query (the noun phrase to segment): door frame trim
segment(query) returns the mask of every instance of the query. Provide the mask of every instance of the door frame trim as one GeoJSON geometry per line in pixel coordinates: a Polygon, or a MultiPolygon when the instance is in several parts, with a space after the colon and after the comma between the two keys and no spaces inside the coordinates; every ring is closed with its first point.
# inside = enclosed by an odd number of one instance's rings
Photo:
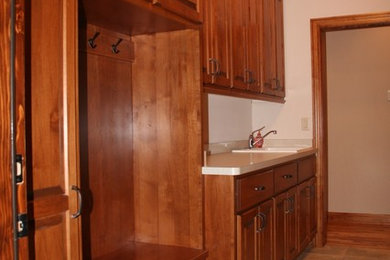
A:
{"type": "Polygon", "coordinates": [[[380,27],[386,26],[390,26],[390,12],[377,13],[353,15],[311,19],[311,44],[312,66],[313,115],[313,145],[317,150],[317,205],[317,224],[318,230],[316,238],[316,242],[317,246],[322,246],[326,244],[327,238],[328,191],[328,144],[327,111],[327,98],[326,53],[326,32],[335,31],[380,27]]]}

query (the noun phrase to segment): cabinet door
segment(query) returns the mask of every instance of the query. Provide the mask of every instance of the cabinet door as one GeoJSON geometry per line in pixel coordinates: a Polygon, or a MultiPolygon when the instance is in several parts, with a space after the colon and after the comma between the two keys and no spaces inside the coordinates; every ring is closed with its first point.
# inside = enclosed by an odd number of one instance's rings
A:
{"type": "Polygon", "coordinates": [[[258,223],[257,219],[259,216],[258,208],[254,208],[247,211],[241,215],[238,216],[238,222],[237,226],[238,228],[237,237],[238,235],[237,244],[237,251],[238,259],[243,260],[252,260],[257,259],[258,249],[256,248],[258,239],[257,237],[258,223]]]}
{"type": "Polygon", "coordinates": [[[243,0],[241,1],[231,1],[232,32],[232,62],[233,88],[242,89],[247,89],[247,76],[248,72],[246,58],[247,60],[247,49],[248,47],[246,34],[247,22],[248,0],[243,0]]]}
{"type": "Polygon", "coordinates": [[[201,17],[200,10],[201,0],[150,0],[153,4],[161,6],[163,8],[168,10],[185,18],[195,22],[199,22],[201,21],[201,17]]]}
{"type": "Polygon", "coordinates": [[[260,208],[258,216],[258,222],[259,222],[257,230],[258,240],[257,244],[258,250],[258,258],[256,259],[262,260],[266,260],[273,259],[273,254],[274,246],[273,248],[274,234],[274,227],[275,225],[273,200],[268,200],[260,205],[260,208]]]}
{"type": "Polygon", "coordinates": [[[283,0],[262,0],[262,15],[263,19],[262,24],[262,65],[262,93],[281,97],[285,97],[284,78],[284,64],[283,31],[283,0]]]}
{"type": "Polygon", "coordinates": [[[204,6],[203,42],[203,48],[204,52],[203,59],[203,69],[204,83],[209,84],[214,84],[216,85],[230,88],[231,84],[231,38],[230,7],[230,0],[220,0],[218,1],[205,1],[204,6]]]}
{"type": "Polygon", "coordinates": [[[298,201],[299,205],[298,216],[298,234],[299,251],[304,250],[310,241],[310,222],[311,200],[311,195],[310,180],[303,183],[298,186],[298,201]]]}
{"type": "Polygon", "coordinates": [[[309,184],[310,194],[309,201],[310,199],[309,205],[310,203],[309,212],[309,223],[310,240],[313,239],[315,234],[317,230],[317,224],[316,205],[316,201],[315,197],[316,191],[316,180],[317,179],[313,178],[309,180],[309,184]]]}
{"type": "Polygon", "coordinates": [[[294,259],[298,252],[298,210],[297,187],[291,189],[287,192],[286,207],[286,259],[289,260],[294,259]]]}
{"type": "Polygon", "coordinates": [[[286,242],[285,237],[287,225],[286,227],[286,214],[288,213],[288,209],[289,205],[287,202],[287,193],[283,193],[275,198],[274,197],[275,205],[275,260],[286,260],[285,255],[286,257],[286,242]]]}
{"type": "Polygon", "coordinates": [[[26,140],[27,151],[26,156],[28,191],[29,216],[31,224],[29,228],[30,259],[81,259],[80,218],[71,218],[73,214],[78,210],[77,191],[72,189],[72,185],[78,185],[78,171],[77,132],[78,128],[77,115],[78,111],[77,92],[77,0],[33,0],[30,6],[32,12],[27,15],[30,19],[30,25],[26,34],[29,52],[26,58],[26,66],[28,78],[26,78],[26,101],[29,105],[27,109],[26,140]]]}
{"type": "Polygon", "coordinates": [[[247,61],[246,76],[247,77],[246,81],[248,85],[248,90],[256,93],[260,93],[261,80],[260,75],[261,54],[260,41],[261,17],[261,2],[257,0],[247,0],[249,4],[248,3],[247,20],[247,28],[246,32],[248,41],[247,61]]]}
{"type": "Polygon", "coordinates": [[[275,260],[289,260],[294,259],[298,252],[297,227],[297,189],[293,188],[286,192],[281,194],[274,199],[275,203],[275,260]]]}

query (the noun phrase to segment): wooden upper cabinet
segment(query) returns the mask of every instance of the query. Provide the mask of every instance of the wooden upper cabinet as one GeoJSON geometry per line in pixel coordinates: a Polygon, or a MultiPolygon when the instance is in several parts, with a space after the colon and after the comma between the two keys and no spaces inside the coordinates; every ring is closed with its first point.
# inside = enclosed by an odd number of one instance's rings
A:
{"type": "Polygon", "coordinates": [[[203,38],[204,53],[203,58],[203,73],[204,83],[209,84],[215,84],[219,86],[230,88],[231,84],[231,60],[230,56],[231,50],[231,35],[230,10],[229,6],[230,0],[220,0],[216,1],[204,1],[204,15],[203,38]]]}
{"type": "Polygon", "coordinates": [[[284,34],[283,25],[283,0],[262,0],[262,33],[261,37],[262,49],[262,93],[265,94],[281,97],[285,97],[284,61],[284,43],[283,32],[284,34]]]}
{"type": "Polygon", "coordinates": [[[204,50],[203,62],[204,66],[204,82],[207,92],[279,102],[283,102],[285,94],[283,30],[283,0],[245,0],[239,1],[223,0],[221,1],[206,1],[204,11],[204,24],[203,28],[204,50]],[[226,89],[220,87],[231,87],[226,89]]]}
{"type": "Polygon", "coordinates": [[[201,22],[201,1],[203,0],[146,0],[152,2],[152,4],[160,6],[165,9],[194,22],[201,22]]]}

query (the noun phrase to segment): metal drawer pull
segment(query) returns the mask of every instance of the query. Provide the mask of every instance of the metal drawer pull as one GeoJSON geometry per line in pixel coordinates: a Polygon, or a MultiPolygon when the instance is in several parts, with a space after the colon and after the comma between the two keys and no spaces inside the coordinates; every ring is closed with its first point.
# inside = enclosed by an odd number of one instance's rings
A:
{"type": "Polygon", "coordinates": [[[262,191],[266,189],[266,187],[264,186],[255,186],[254,189],[256,191],[262,191]]]}
{"type": "Polygon", "coordinates": [[[282,177],[285,179],[289,179],[293,178],[293,175],[289,174],[285,175],[282,177]]]}
{"type": "Polygon", "coordinates": [[[263,213],[261,212],[257,214],[257,217],[259,217],[261,222],[261,223],[260,227],[255,231],[259,232],[263,231],[267,225],[267,216],[263,213]]]}
{"type": "Polygon", "coordinates": [[[74,185],[72,185],[71,189],[77,192],[78,198],[78,209],[76,213],[71,216],[73,219],[77,218],[81,215],[82,207],[82,196],[80,188],[74,185]]]}

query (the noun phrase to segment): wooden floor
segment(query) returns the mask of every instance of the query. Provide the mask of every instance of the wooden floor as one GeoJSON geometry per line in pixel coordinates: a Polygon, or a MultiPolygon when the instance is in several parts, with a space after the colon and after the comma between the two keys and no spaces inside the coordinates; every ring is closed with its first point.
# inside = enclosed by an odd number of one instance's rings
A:
{"type": "Polygon", "coordinates": [[[322,248],[309,248],[296,260],[390,260],[390,250],[379,249],[359,247],[355,246],[341,245],[328,244],[322,248]]]}
{"type": "Polygon", "coordinates": [[[390,250],[390,219],[389,215],[379,215],[359,214],[337,213],[333,213],[329,215],[328,231],[327,236],[327,242],[331,244],[336,244],[354,246],[359,246],[378,249],[383,249],[390,250]]]}

